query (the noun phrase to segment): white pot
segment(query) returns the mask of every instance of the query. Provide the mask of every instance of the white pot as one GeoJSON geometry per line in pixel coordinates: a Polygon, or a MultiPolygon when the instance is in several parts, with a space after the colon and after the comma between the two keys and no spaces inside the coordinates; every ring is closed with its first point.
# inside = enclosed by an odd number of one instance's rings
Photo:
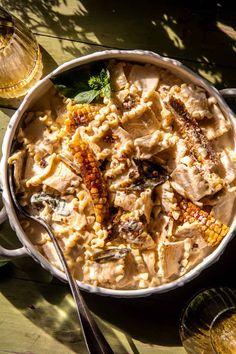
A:
{"type": "MultiPolygon", "coordinates": [[[[176,60],[162,57],[152,52],[139,50],[126,51],[112,50],[95,53],[64,63],[36,84],[27,94],[22,103],[9,122],[3,141],[1,166],[1,184],[3,191],[3,201],[5,206],[0,213],[0,223],[8,217],[11,227],[16,233],[23,246],[22,248],[14,250],[8,250],[0,246],[0,255],[6,257],[13,257],[29,255],[35,259],[44,268],[61,280],[66,281],[66,277],[64,273],[51,265],[38,251],[30,241],[20,225],[11,197],[8,182],[7,163],[14,135],[19,122],[25,111],[45,93],[48,88],[52,85],[49,79],[53,76],[72,68],[99,60],[107,60],[112,58],[143,63],[150,63],[167,69],[181,78],[185,81],[193,83],[204,88],[210,96],[214,96],[223,112],[231,121],[234,131],[234,137],[236,137],[236,118],[234,114],[223,99],[222,94],[229,96],[236,97],[236,89],[228,89],[222,90],[220,95],[218,90],[192,71],[176,60]]],[[[98,287],[78,282],[80,288],[89,292],[116,297],[140,297],[147,296],[153,293],[163,293],[179,287],[183,285],[199,275],[201,271],[217,261],[231,239],[236,229],[236,220],[234,220],[227,235],[213,253],[208,256],[204,260],[185,275],[174,281],[156,287],[137,290],[116,290],[98,287]]]]}

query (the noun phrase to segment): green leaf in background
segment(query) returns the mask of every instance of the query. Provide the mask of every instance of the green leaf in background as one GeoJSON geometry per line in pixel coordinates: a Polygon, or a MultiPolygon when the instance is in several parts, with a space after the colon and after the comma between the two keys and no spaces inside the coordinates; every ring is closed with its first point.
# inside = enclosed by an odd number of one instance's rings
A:
{"type": "Polygon", "coordinates": [[[1,267],[8,263],[9,261],[9,260],[4,258],[0,258],[0,267],[1,267]]]}
{"type": "Polygon", "coordinates": [[[68,87],[65,85],[60,84],[56,84],[54,85],[57,90],[64,96],[69,98],[73,98],[75,93],[75,92],[74,88],[70,87],[68,87]]]}
{"type": "Polygon", "coordinates": [[[90,103],[99,95],[100,91],[92,90],[88,90],[90,91],[85,91],[78,94],[74,97],[74,101],[81,104],[84,103],[90,103]]]}

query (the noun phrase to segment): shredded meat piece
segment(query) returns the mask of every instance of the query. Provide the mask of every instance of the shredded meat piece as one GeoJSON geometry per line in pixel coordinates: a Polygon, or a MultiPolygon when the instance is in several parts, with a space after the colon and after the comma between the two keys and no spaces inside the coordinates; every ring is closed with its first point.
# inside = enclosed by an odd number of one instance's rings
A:
{"type": "Polygon", "coordinates": [[[125,98],[123,103],[122,104],[122,105],[124,109],[124,110],[128,110],[132,109],[135,105],[136,104],[136,100],[134,96],[130,94],[128,94],[125,98]]]}

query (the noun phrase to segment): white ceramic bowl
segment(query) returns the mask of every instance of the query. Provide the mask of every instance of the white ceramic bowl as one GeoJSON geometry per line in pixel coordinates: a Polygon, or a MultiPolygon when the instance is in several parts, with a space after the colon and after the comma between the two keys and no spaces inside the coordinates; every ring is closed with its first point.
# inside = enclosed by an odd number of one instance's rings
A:
{"type": "MultiPolygon", "coordinates": [[[[29,255],[35,259],[44,268],[61,280],[66,281],[65,274],[54,267],[39,253],[30,241],[20,225],[18,218],[11,199],[8,183],[7,167],[7,163],[14,135],[23,114],[27,110],[50,88],[51,84],[50,78],[69,69],[99,60],[107,60],[113,58],[122,60],[153,64],[168,69],[175,74],[184,80],[202,87],[212,96],[216,98],[220,107],[224,113],[231,121],[234,131],[234,137],[236,137],[236,118],[234,114],[223,99],[219,91],[199,76],[178,61],[171,59],[162,57],[152,52],[139,50],[127,51],[109,50],[88,55],[65,63],[60,66],[50,74],[36,84],[27,94],[22,103],[9,122],[5,135],[2,148],[2,158],[0,167],[1,175],[1,184],[3,191],[3,201],[5,206],[0,213],[0,222],[2,222],[8,217],[11,227],[16,233],[23,246],[22,248],[14,250],[8,250],[0,246],[0,255],[7,257],[13,257],[29,255]]],[[[230,231],[213,253],[208,256],[204,260],[185,275],[171,282],[156,287],[137,290],[116,290],[98,287],[78,282],[79,287],[84,290],[94,293],[116,297],[141,297],[149,295],[153,293],[163,293],[174,289],[183,285],[199,275],[201,271],[217,261],[232,237],[236,229],[236,218],[231,226],[230,231]]],[[[236,96],[236,89],[224,89],[221,93],[228,96],[236,96]]]]}

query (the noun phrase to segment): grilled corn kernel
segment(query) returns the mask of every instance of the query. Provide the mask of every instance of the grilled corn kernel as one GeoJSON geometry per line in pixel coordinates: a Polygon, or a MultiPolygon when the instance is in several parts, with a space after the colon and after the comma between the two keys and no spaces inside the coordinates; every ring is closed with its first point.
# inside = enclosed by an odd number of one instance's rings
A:
{"type": "Polygon", "coordinates": [[[78,126],[86,126],[94,119],[96,115],[99,111],[102,105],[98,104],[77,104],[75,105],[69,105],[68,108],[69,115],[68,116],[64,123],[65,123],[66,131],[70,133],[74,132],[78,126]]]}
{"type": "Polygon", "coordinates": [[[207,212],[201,209],[197,206],[192,203],[185,200],[180,201],[180,215],[179,222],[187,222],[192,223],[196,221],[201,225],[201,229],[203,237],[208,244],[214,247],[218,245],[229,230],[228,226],[215,219],[214,217],[207,212]]]}
{"type": "Polygon", "coordinates": [[[106,185],[100,170],[95,156],[93,152],[90,148],[88,144],[83,141],[79,140],[69,146],[72,151],[74,156],[75,163],[79,164],[81,176],[90,194],[93,201],[96,219],[97,223],[102,223],[108,214],[108,194],[106,185]]]}

